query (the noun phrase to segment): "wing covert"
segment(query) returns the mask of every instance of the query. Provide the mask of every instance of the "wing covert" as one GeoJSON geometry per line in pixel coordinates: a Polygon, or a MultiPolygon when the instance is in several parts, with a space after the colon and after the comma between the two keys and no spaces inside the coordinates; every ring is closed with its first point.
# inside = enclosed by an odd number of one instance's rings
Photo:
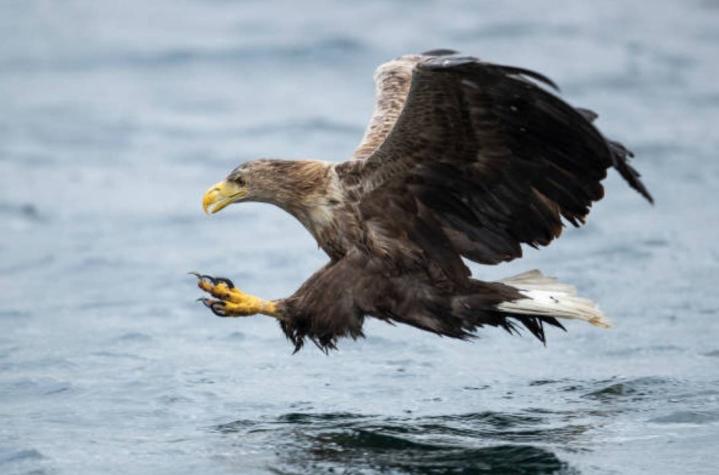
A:
{"type": "Polygon", "coordinates": [[[384,141],[391,131],[402,112],[405,103],[410,89],[414,67],[421,61],[426,58],[455,54],[453,50],[439,49],[425,52],[420,54],[404,55],[380,65],[374,73],[375,91],[375,108],[364,135],[353,155],[352,159],[364,159],[370,156],[384,141]]]}

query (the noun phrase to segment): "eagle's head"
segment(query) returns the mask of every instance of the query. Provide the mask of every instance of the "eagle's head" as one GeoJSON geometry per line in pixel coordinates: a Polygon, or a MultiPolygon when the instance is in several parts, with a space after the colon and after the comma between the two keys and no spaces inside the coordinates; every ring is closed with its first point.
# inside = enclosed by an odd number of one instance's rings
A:
{"type": "Polygon", "coordinates": [[[266,159],[259,159],[246,162],[236,168],[222,181],[211,186],[204,195],[202,202],[203,208],[206,213],[216,213],[233,203],[249,201],[271,203],[290,210],[295,206],[302,205],[317,193],[325,190],[321,185],[327,174],[327,163],[315,161],[297,161],[266,159]]]}

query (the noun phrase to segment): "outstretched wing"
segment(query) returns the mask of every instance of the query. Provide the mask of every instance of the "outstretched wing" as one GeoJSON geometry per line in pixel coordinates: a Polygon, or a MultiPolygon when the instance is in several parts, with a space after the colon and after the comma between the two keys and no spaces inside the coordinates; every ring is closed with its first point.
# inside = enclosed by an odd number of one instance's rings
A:
{"type": "Polygon", "coordinates": [[[402,112],[410,89],[414,67],[419,62],[430,57],[455,54],[453,50],[434,50],[415,55],[405,55],[387,62],[379,66],[374,73],[375,91],[375,108],[364,135],[353,155],[352,159],[364,159],[370,156],[385,140],[402,112]]]}
{"type": "Polygon", "coordinates": [[[383,98],[383,87],[379,88],[378,114],[374,117],[356,157],[367,157],[347,173],[346,183],[358,201],[391,201],[398,192],[409,193],[433,213],[457,253],[477,262],[492,264],[521,257],[521,242],[534,246],[545,245],[561,234],[563,217],[576,226],[582,224],[592,203],[603,197],[602,181],[609,166],[614,166],[630,185],[651,201],[651,197],[627,159],[631,154],[620,144],[608,140],[590,123],[597,116],[589,110],[576,109],[537,84],[555,85],[541,74],[519,68],[485,63],[471,57],[438,56],[420,58],[413,67],[410,87],[404,102],[383,98]]]}

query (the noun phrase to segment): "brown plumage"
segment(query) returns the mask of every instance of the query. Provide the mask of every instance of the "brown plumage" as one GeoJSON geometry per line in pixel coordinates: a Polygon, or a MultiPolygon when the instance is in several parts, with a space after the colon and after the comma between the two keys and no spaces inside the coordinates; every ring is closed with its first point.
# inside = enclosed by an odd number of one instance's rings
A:
{"type": "Polygon", "coordinates": [[[630,185],[651,201],[651,197],[627,159],[632,154],[620,144],[606,139],[592,124],[596,113],[572,107],[542,86],[555,87],[549,79],[533,71],[483,62],[445,49],[417,55],[407,55],[382,65],[376,72],[377,104],[364,137],[352,159],[338,164],[313,161],[257,160],[243,164],[207,193],[203,204],[214,212],[237,201],[259,201],[275,204],[293,215],[309,230],[331,260],[289,297],[267,303],[236,290],[229,281],[201,276],[200,286],[220,300],[204,299],[204,303],[221,316],[242,316],[259,312],[276,317],[288,338],[300,349],[307,337],[324,350],[334,348],[340,336],[361,337],[363,320],[367,316],[406,324],[452,338],[468,338],[484,325],[499,326],[512,333],[519,322],[544,343],[543,323],[562,327],[556,318],[574,318],[605,327],[607,322],[592,303],[575,295],[574,289],[534,271],[497,282],[473,280],[461,257],[485,264],[495,264],[522,256],[521,244],[544,247],[561,234],[564,219],[577,227],[584,222],[592,203],[604,197],[601,182],[613,166],[630,185]]]}

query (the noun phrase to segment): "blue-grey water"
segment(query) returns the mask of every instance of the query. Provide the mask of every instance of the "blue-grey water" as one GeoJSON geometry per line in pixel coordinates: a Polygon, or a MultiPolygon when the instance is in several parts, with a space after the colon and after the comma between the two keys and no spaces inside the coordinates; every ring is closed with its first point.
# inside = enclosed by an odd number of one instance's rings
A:
{"type": "Polygon", "coordinates": [[[287,474],[348,473],[640,474],[719,473],[719,132],[719,2],[711,0],[663,1],[524,1],[308,2],[1,0],[0,11],[0,474],[287,474]],[[607,198],[595,207],[586,228],[569,230],[550,247],[500,267],[471,267],[478,278],[494,279],[537,267],[572,284],[597,301],[616,324],[609,332],[570,322],[567,333],[550,329],[547,348],[529,336],[513,337],[489,328],[472,344],[441,338],[407,327],[368,321],[366,341],[341,341],[340,351],[326,356],[310,345],[297,355],[270,318],[217,319],[193,300],[201,295],[188,270],[228,276],[247,291],[275,299],[293,292],[326,259],[303,228],[289,216],[266,205],[236,205],[209,219],[200,212],[201,193],[240,162],[261,156],[342,160],[350,155],[372,110],[373,67],[395,55],[446,46],[493,61],[538,69],[558,82],[571,102],[597,110],[601,129],[630,146],[657,204],[652,208],[614,175],[606,181],[607,198]]]}

